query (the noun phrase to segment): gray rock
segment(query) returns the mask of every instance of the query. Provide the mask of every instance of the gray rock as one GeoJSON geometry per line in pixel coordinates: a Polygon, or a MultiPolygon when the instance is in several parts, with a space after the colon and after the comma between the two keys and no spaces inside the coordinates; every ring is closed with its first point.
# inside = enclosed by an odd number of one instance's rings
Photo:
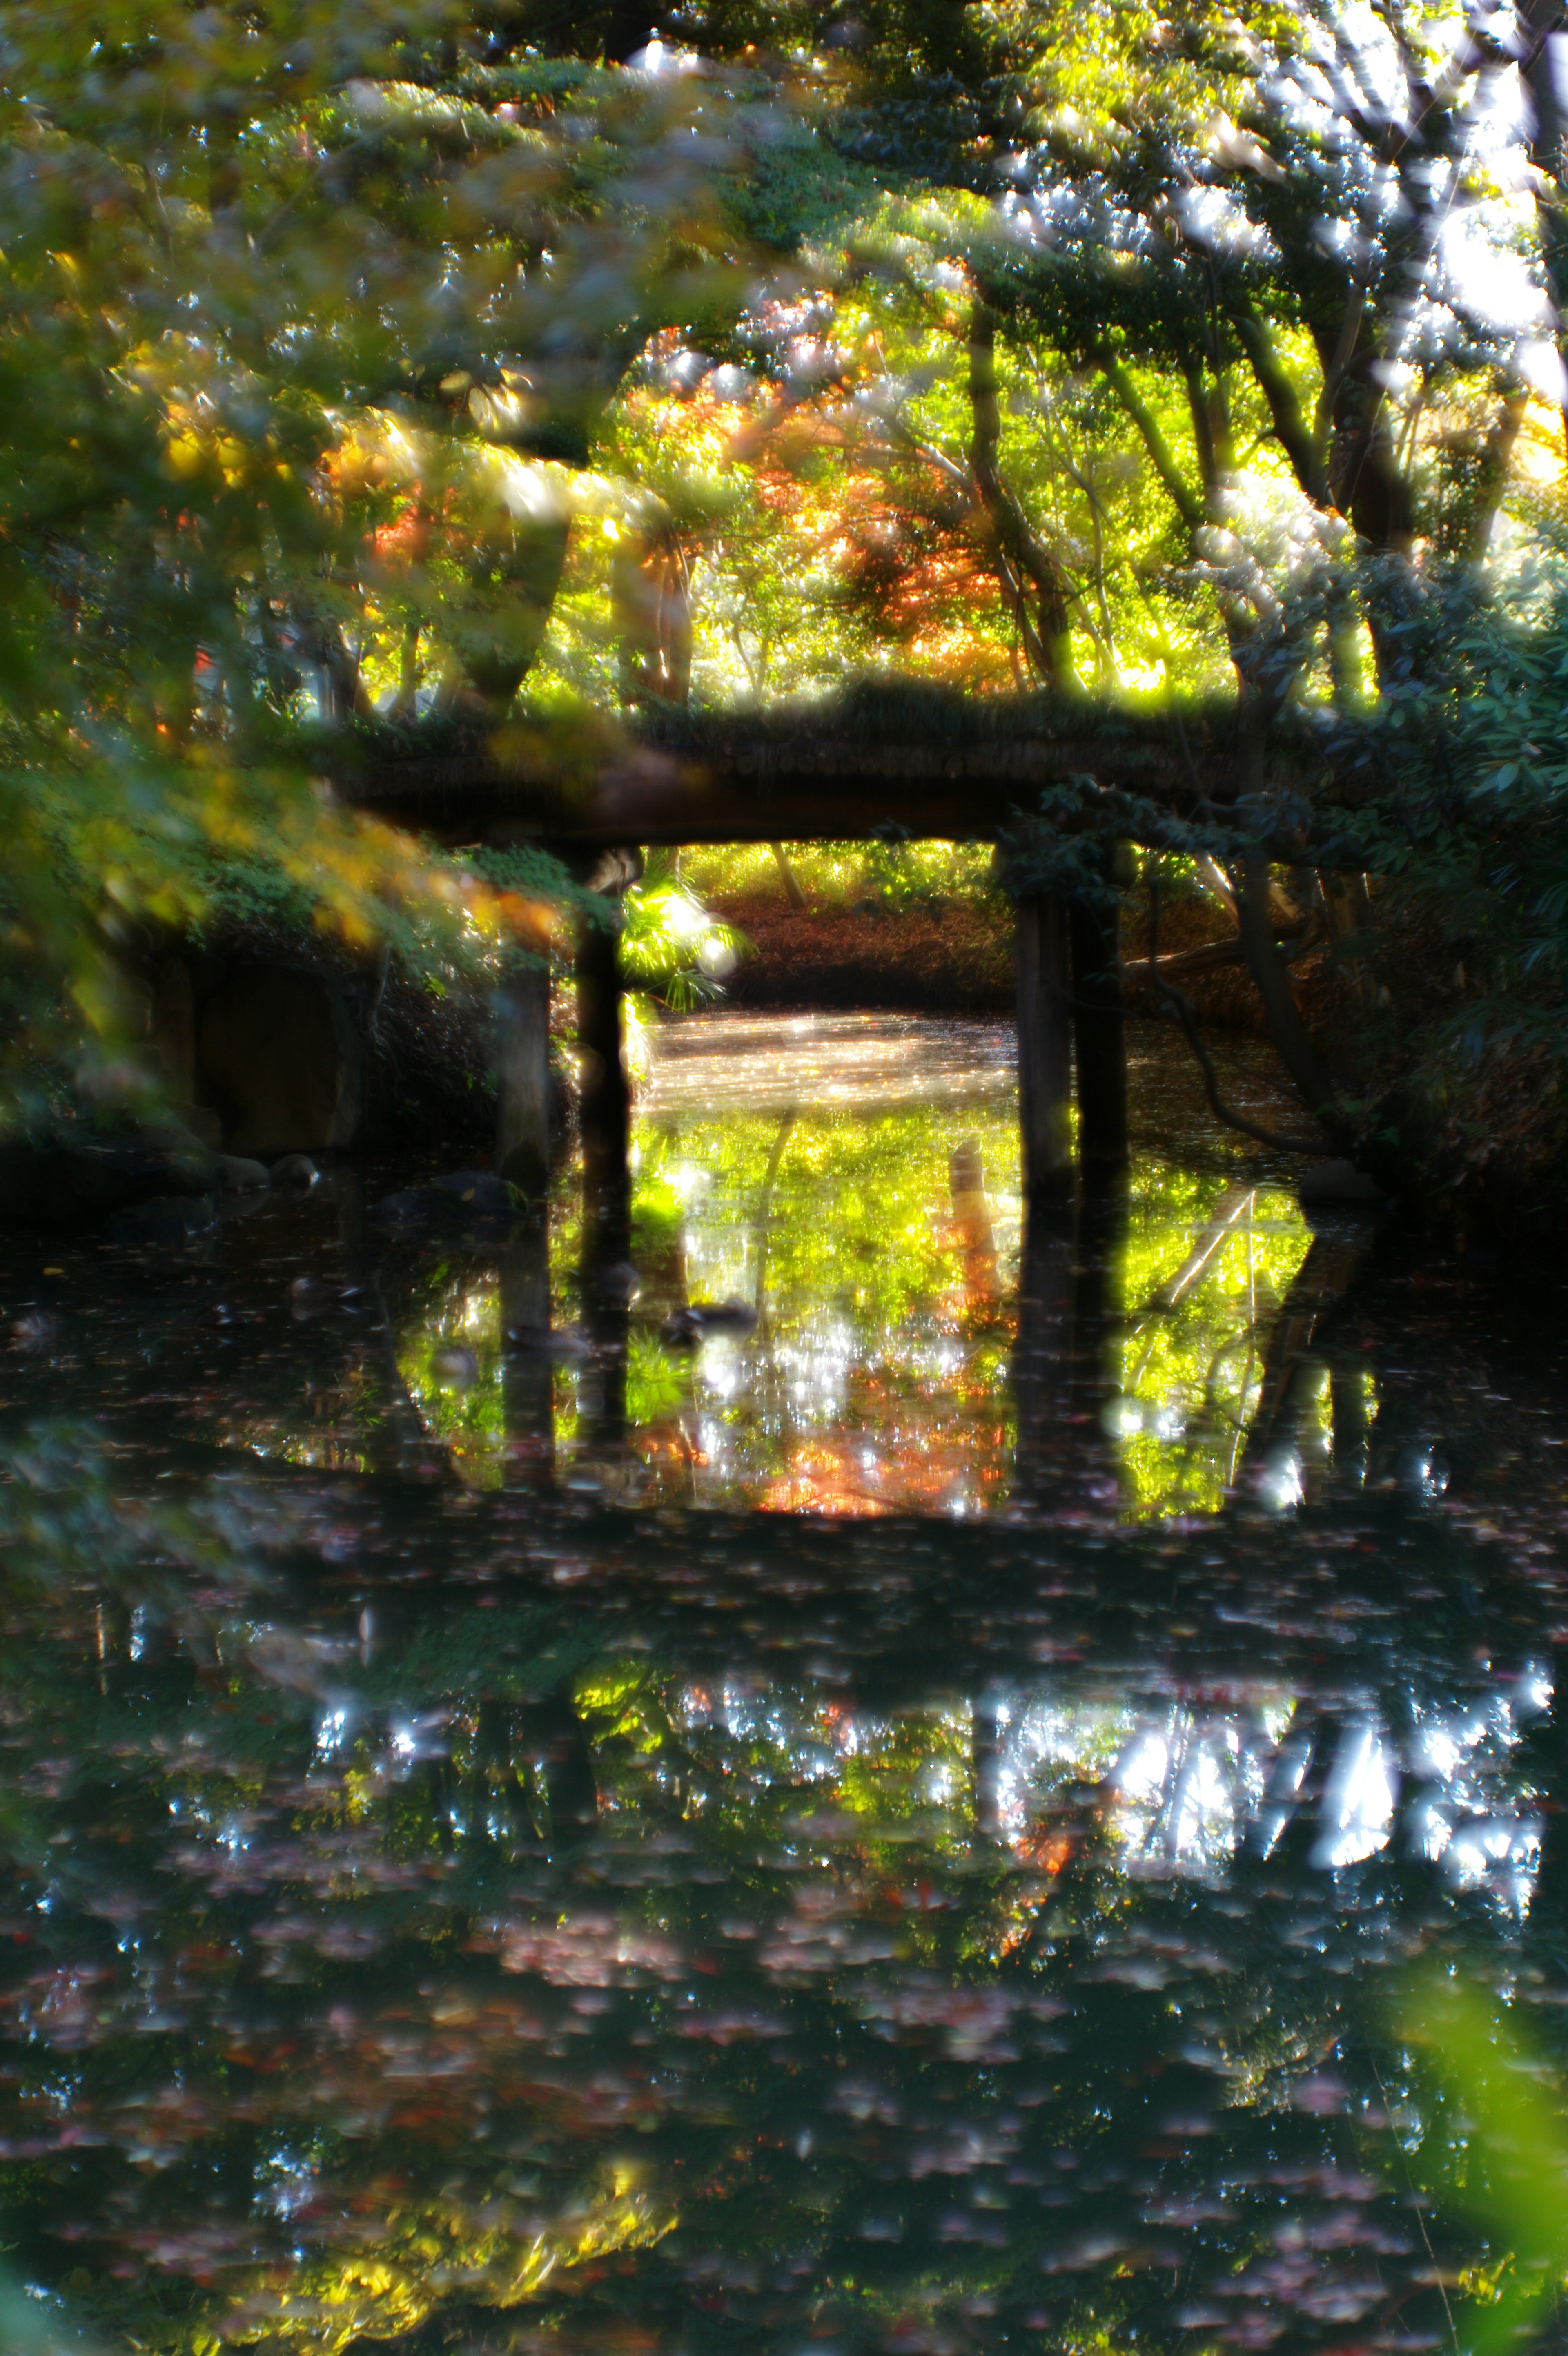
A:
{"type": "Polygon", "coordinates": [[[447,1174],[421,1188],[401,1191],[380,1200],[370,1213],[377,1224],[396,1232],[405,1233],[506,1225],[518,1216],[521,1197],[505,1179],[491,1172],[474,1170],[447,1174]]]}
{"type": "Polygon", "coordinates": [[[623,1260],[611,1263],[596,1269],[592,1276],[593,1288],[600,1301],[607,1306],[628,1307],[639,1297],[641,1287],[640,1274],[630,1261],[623,1260]]]}
{"type": "Polygon", "coordinates": [[[513,1190],[505,1179],[488,1171],[466,1170],[442,1176],[432,1182],[434,1191],[452,1199],[467,1217],[508,1218],[515,1215],[517,1205],[513,1190]]]}
{"type": "Polygon", "coordinates": [[[216,1173],[212,1158],[191,1138],[159,1148],[142,1141],[109,1142],[66,1130],[41,1138],[14,1137],[0,1143],[0,1224],[61,1229],[86,1226],[144,1201],[172,1196],[200,1196],[211,1189],[216,1173]]]}
{"type": "Polygon", "coordinates": [[[720,1303],[692,1303],[673,1312],[660,1326],[661,1338],[671,1347],[691,1347],[703,1338],[724,1333],[744,1335],[753,1332],[758,1322],[755,1311],[745,1303],[732,1301],[720,1303]]]}
{"type": "Polygon", "coordinates": [[[221,1154],[217,1158],[222,1184],[228,1192],[246,1192],[267,1188],[272,1182],[272,1174],[264,1163],[240,1156],[221,1154]]]}
{"type": "Polygon", "coordinates": [[[1345,1158],[1337,1158],[1315,1163],[1302,1177],[1296,1191],[1303,1205],[1379,1207],[1388,1200],[1388,1190],[1345,1158]]]}
{"type": "Polygon", "coordinates": [[[187,1102],[170,1105],[165,1116],[145,1122],[139,1128],[138,1141],[157,1151],[195,1152],[215,1152],[222,1141],[222,1125],[219,1117],[209,1108],[187,1102]]]}
{"type": "Polygon", "coordinates": [[[426,1190],[403,1190],[380,1199],[372,1206],[369,1216],[379,1226],[399,1234],[413,1232],[433,1224],[434,1216],[426,1190]]]}
{"type": "Polygon", "coordinates": [[[107,1223],[108,1232],[115,1241],[133,1246],[180,1247],[207,1235],[216,1225],[216,1209],[211,1197],[167,1195],[151,1198],[115,1212],[107,1223]]]}
{"type": "Polygon", "coordinates": [[[554,1329],[545,1326],[518,1323],[505,1329],[505,1340],[515,1350],[566,1360],[583,1359],[591,1355],[592,1345],[581,1329],[574,1326],[554,1329]]]}

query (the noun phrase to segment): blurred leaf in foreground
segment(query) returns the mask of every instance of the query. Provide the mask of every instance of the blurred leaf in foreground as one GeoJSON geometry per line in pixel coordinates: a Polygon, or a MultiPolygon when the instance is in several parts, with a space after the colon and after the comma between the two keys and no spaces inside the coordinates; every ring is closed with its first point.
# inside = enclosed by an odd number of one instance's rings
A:
{"type": "Polygon", "coordinates": [[[1478,2356],[1523,2344],[1539,2308],[1568,2276],[1568,2107],[1552,2075],[1491,1995],[1435,1969],[1411,1983],[1398,2016],[1403,2036],[1426,2053],[1436,2102],[1424,2120],[1416,2162],[1417,2178],[1436,2199],[1482,2219],[1494,2239],[1488,2258],[1461,2270],[1456,2284],[1467,2303],[1453,2311],[1455,2339],[1467,2356],[1478,2356]]]}

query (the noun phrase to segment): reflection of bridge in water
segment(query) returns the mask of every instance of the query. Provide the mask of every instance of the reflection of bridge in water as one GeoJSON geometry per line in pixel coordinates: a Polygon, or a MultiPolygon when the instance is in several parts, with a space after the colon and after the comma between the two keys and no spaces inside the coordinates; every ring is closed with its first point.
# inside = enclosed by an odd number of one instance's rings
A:
{"type": "MultiPolygon", "coordinates": [[[[1217,952],[1246,959],[1271,1014],[1293,1012],[1263,844],[1248,841],[1228,742],[1129,716],[1120,731],[1079,742],[1082,716],[1025,701],[979,712],[920,696],[759,721],[672,717],[572,762],[548,736],[405,756],[393,738],[363,744],[344,788],[362,807],[459,841],[538,843],[555,851],[586,887],[598,911],[580,917],[576,952],[582,1323],[589,1350],[580,1401],[584,1448],[608,1465],[625,1447],[632,1226],[632,1089],[625,1067],[618,943],[623,892],[641,871],[636,843],[905,835],[996,841],[1015,895],[1017,1004],[1010,1058],[1016,1080],[1019,1190],[1027,1237],[1018,1290],[1018,1490],[1057,1511],[1072,1509],[1049,1434],[1066,1418],[1083,1430],[1115,1412],[1119,1386],[1107,1361],[1115,1322],[1106,1272],[1121,1252],[1130,1156],[1126,995],[1119,940],[1119,843],[1139,822],[1152,842],[1199,798],[1221,830],[1236,819],[1238,937],[1217,952]]],[[[1337,1462],[1347,1466],[1360,1449],[1356,1382],[1322,1356],[1357,1251],[1345,1237],[1313,1248],[1289,1309],[1239,1378],[1261,1396],[1226,1477],[1264,1474],[1288,1489],[1311,1469],[1300,1440],[1328,1383],[1337,1462]]],[[[853,1018],[815,1027],[798,1055],[765,1026],[734,1025],[723,1066],[708,1073],[732,1108],[850,1103],[873,1076],[886,1101],[933,1099],[933,1074],[901,1070],[895,1025],[853,1018]]],[[[500,994],[498,1169],[540,1203],[551,1161],[548,976],[519,966],[500,994]]],[[[554,1443],[544,1429],[550,1383],[520,1361],[508,1374],[517,1458],[546,1478],[554,1443]]],[[[520,1227],[509,1249],[503,1322],[512,1333],[539,1333],[546,1242],[520,1227]]],[[[1153,954],[1140,974],[1157,1004],[1186,1007],[1160,962],[1153,954]]],[[[700,1034],[672,1039],[655,1088],[702,1049],[700,1034]]],[[[953,1102],[980,1076],[953,1071],[953,1102]]],[[[1084,1505],[1104,1489],[1104,1472],[1089,1476],[1084,1505]]],[[[1204,1058],[1209,1099],[1220,1104],[1211,1063],[1204,1058]]],[[[999,1040],[987,1078],[1003,1072],[999,1040]]],[[[1209,1421],[1224,1411],[1212,1384],[1209,1421]]]]}
{"type": "MultiPolygon", "coordinates": [[[[642,1098],[635,1154],[640,1199],[665,1197],[668,1227],[643,1230],[635,1253],[605,1269],[591,1223],[576,1282],[581,1320],[548,1333],[550,1242],[543,1222],[516,1230],[507,1247],[499,1323],[507,1334],[511,1465],[621,1494],[858,1514],[923,1505],[948,1514],[999,1510],[1054,1520],[1208,1509],[1238,1488],[1285,1504],[1358,1487],[1369,1471],[1374,1400],[1364,1353],[1336,1335],[1372,1228],[1341,1218],[1310,1232],[1287,1192],[1236,1179],[1234,1157],[1215,1157],[1200,1179],[1141,1150],[1132,1173],[1099,1173],[1071,1199],[1025,1202],[1008,1131],[1014,1059],[1004,1026],[885,1016],[719,1017],[685,1022],[661,1037],[642,1098]],[[627,1368],[662,1329],[687,1396],[655,1426],[627,1390],[627,1368]],[[585,1403],[565,1458],[557,1451],[550,1354],[584,1370],[572,1379],[585,1403]],[[690,1472],[680,1488],[643,1478],[651,1449],[690,1472]],[[884,1264],[912,1249],[921,1265],[901,1283],[884,1264]],[[793,1460],[779,1457],[780,1432],[796,1433],[793,1460]]],[[[1136,1058],[1137,1120],[1169,1151],[1184,1119],[1159,1058],[1136,1058]]]]}
{"type": "MultiPolygon", "coordinates": [[[[606,1401],[645,1365],[647,1310],[633,1302],[621,1371],[556,1304],[579,1241],[574,1202],[541,1223],[405,1237],[367,1219],[349,1175],[230,1228],[207,1291],[147,1272],[169,1333],[87,1271],[80,1351],[28,1357],[34,1408],[88,1379],[119,1469],[217,1535],[190,1576],[105,1561],[101,1517],[59,1580],[8,1597],[16,1676],[5,1687],[12,1935],[0,1947],[0,2139],[14,2241],[112,2280],[127,2334],[186,2356],[241,2331],[321,2352],[361,2343],[614,2346],[652,2318],[699,2315],[716,2345],[982,2348],[1015,2344],[1344,2346],[1442,2339],[1435,2276],[1475,2257],[1442,2170],[1483,2166],[1486,2136],[1422,2074],[1418,1965],[1508,1987],[1521,2062],[1562,2068],[1568,1773],[1543,1667],[1563,1628],[1552,1518],[1502,1461],[1521,1425],[1554,1438],[1561,1390],[1520,1377],[1511,1330],[1435,1317],[1345,1230],[1275,1232],[1276,1298],[1244,1284],[1252,1194],[1222,1165],[1083,1194],[1074,1231],[1024,1226],[1007,1158],[1006,1066],[986,1056],[973,1094],[950,1040],[929,1075],[936,1098],[868,1120],[897,1166],[923,1138],[915,1207],[939,1197],[955,1324],[1012,1354],[1029,1492],[975,1519],[892,1510],[847,1526],[812,1513],[626,1511],[606,1401]],[[1134,1523],[1125,1471],[1169,1336],[1215,1287],[1236,1296],[1189,1387],[1239,1451],[1226,1511],[1134,1523]],[[415,1301],[446,1302],[420,1347],[485,1357],[518,1443],[489,1491],[460,1483],[421,1391],[392,1417],[415,1301]],[[333,1473],[276,1463],[294,1442],[344,1444],[333,1473]],[[305,1376],[315,1414],[291,1433],[264,1420],[305,1376]],[[1223,1418],[1255,1395],[1246,1438],[1223,1418]]],[[[758,1211],[805,1139],[791,1232],[835,1258],[833,1124],[770,1099],[752,1109],[731,1205],[686,1268],[757,1269],[758,1211]]],[[[636,1133],[643,1180],[722,1164],[666,1104],[636,1133]]],[[[662,1316],[685,1277],[645,1231],[638,1263],[662,1316]]],[[[774,1237],[763,1302],[788,1273],[774,1237]]]]}
{"type": "Polygon", "coordinates": [[[18,1947],[0,1985],[0,2135],[32,2168],[18,2194],[25,2225],[101,2254],[139,2332],[176,2283],[186,2356],[225,2329],[329,2349],[449,2322],[487,2350],[497,2308],[557,2328],[690,2302],[749,2345],[797,2345],[805,2266],[814,2319],[853,2325],[869,2272],[886,2303],[948,2323],[1051,2312],[1166,2346],[1209,2311],[1240,2346],[1356,2319],[1382,2335],[1429,2329],[1445,2224],[1413,2230],[1406,2138],[1433,2116],[1394,2008],[1421,1954],[1552,1989],[1555,1913],[1533,1904],[1541,1821],[1558,1822],[1539,1735],[1548,1692],[1517,1591],[1463,1592],[1413,1494],[1368,1513],[1325,1622],[1312,1549],[1263,1518],[1203,1549],[900,1521],[863,1526],[851,1567],[832,1529],[792,1520],[684,1522],[498,1497],[461,1516],[428,1495],[357,1557],[336,1494],[293,1499],[294,1547],[333,1541],[311,1596],[294,1610],[256,1592],[223,1635],[223,1680],[191,1678],[201,1627],[128,1615],[109,1586],[89,1644],[53,1596],[30,1610],[36,1681],[14,1697],[6,1734],[34,1796],[17,1897],[46,1922],[48,1948],[18,1947]],[[1385,1567],[1413,1538],[1425,1591],[1391,1598],[1385,1567]],[[1483,1667],[1473,1636],[1507,1620],[1514,1652],[1483,1667]],[[80,1786],[48,1774],[65,1751],[80,1762],[80,1786]]]}

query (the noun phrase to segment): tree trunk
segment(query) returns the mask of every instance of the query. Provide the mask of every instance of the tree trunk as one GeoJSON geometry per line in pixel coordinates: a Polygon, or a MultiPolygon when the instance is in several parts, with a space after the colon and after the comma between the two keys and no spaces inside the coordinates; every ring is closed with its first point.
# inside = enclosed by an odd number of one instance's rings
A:
{"type": "Polygon", "coordinates": [[[782,842],[773,841],[769,846],[782,876],[790,907],[798,912],[803,912],[808,907],[808,902],[782,842]]]}
{"type": "Polygon", "coordinates": [[[1520,67],[1530,95],[1531,123],[1528,150],[1531,163],[1549,186],[1541,187],[1537,198],[1537,223],[1548,294],[1552,305],[1559,353],[1568,363],[1568,220],[1561,197],[1568,177],[1568,112],[1563,103],[1564,56],[1568,37],[1562,0],[1525,0],[1520,11],[1520,31],[1529,42],[1520,67]]]}

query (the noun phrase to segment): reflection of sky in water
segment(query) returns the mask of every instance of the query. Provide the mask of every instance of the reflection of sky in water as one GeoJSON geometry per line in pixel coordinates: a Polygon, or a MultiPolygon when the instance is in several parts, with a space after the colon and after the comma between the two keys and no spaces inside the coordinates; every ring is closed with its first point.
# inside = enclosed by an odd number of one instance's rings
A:
{"type": "Polygon", "coordinates": [[[867,1822],[891,1808],[884,1832],[903,1814],[962,1848],[978,1823],[1024,1866],[1056,1873],[1082,1836],[1062,1827],[1088,1794],[1115,1869],[1126,1876],[1195,1876],[1221,1887],[1240,1850],[1268,1858],[1293,1824],[1303,1826],[1308,1870],[1329,1877],[1386,1851],[1438,1863],[1456,1888],[1484,1891],[1508,1915],[1528,1911],[1542,1830],[1511,1755],[1520,1724],[1551,1705],[1549,1673],[1531,1663],[1520,1679],[1492,1688],[1463,1710],[1407,1693],[1397,1735],[1373,1708],[1354,1707],[1319,1720],[1290,1694],[1264,1691],[1229,1709],[1123,1697],[1086,1698],[1055,1679],[987,1690],[976,1702],[904,1716],[824,1706],[810,1691],[722,1679],[688,1686],[673,1702],[676,1719],[690,1731],[718,1730],[748,1748],[741,1777],[762,1786],[814,1786],[820,1804],[852,1800],[867,1822]]]}

